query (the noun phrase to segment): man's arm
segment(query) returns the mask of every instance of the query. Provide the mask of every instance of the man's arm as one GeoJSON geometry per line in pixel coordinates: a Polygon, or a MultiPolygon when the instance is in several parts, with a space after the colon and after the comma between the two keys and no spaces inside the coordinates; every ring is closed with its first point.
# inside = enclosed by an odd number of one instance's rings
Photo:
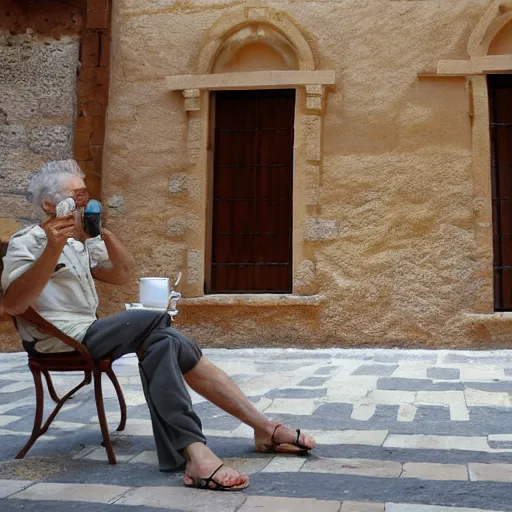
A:
{"type": "Polygon", "coordinates": [[[135,267],[135,263],[134,259],[113,233],[106,229],[102,229],[101,236],[105,244],[108,253],[109,261],[109,266],[99,266],[92,269],[91,273],[94,278],[107,283],[114,284],[124,284],[132,277],[135,267]]]}
{"type": "Polygon", "coordinates": [[[47,237],[47,244],[40,256],[31,266],[31,267],[9,285],[5,291],[3,303],[4,311],[13,316],[24,313],[37,299],[43,290],[55,269],[56,265],[68,238],[73,236],[75,223],[73,216],[50,219],[42,225],[47,237]]]}

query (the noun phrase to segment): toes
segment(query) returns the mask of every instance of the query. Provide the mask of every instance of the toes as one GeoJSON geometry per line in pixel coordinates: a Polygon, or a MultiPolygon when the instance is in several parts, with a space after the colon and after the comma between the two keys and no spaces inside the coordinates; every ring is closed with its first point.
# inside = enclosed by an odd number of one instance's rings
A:
{"type": "MultiPolygon", "coordinates": [[[[232,468],[225,467],[212,478],[222,486],[231,487],[240,486],[248,483],[248,477],[244,474],[239,472],[232,468]]],[[[183,480],[184,485],[189,486],[195,486],[197,480],[189,474],[185,473],[183,480]]],[[[215,482],[211,481],[208,484],[208,488],[215,489],[219,486],[215,482]]],[[[202,477],[198,476],[197,478],[205,479],[208,477],[202,477]]]]}
{"type": "Polygon", "coordinates": [[[316,444],[314,440],[311,436],[305,434],[301,434],[299,441],[302,444],[310,448],[311,449],[315,448],[316,444]]]}
{"type": "Polygon", "coordinates": [[[243,484],[247,479],[246,475],[238,472],[230,468],[229,468],[227,472],[223,475],[219,477],[219,483],[226,486],[235,486],[243,484]]]}

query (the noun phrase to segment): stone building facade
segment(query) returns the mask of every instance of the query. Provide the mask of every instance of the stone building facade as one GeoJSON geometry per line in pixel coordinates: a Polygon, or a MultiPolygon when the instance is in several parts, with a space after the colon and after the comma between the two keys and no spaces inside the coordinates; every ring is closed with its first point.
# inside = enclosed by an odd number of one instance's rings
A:
{"type": "MultiPolygon", "coordinates": [[[[138,258],[138,276],[184,274],[179,327],[208,346],[318,346],[511,347],[512,314],[497,305],[497,286],[507,287],[496,279],[496,239],[496,212],[493,220],[493,166],[496,142],[492,139],[489,76],[512,73],[512,0],[421,1],[401,0],[242,1],[236,0],[117,0],[112,4],[109,99],[103,152],[102,191],[108,225],[126,241],[138,258]],[[220,264],[221,236],[235,236],[233,225],[244,215],[230,213],[231,232],[215,231],[223,219],[215,201],[236,202],[237,173],[232,174],[228,200],[219,189],[221,167],[253,165],[231,143],[222,142],[228,131],[241,139],[250,131],[258,132],[257,167],[266,166],[289,143],[292,171],[291,180],[264,190],[283,191],[289,215],[285,259],[249,263],[239,258],[243,265],[288,265],[284,282],[264,290],[231,280],[232,270],[219,272],[215,265],[234,265],[230,260],[220,264]],[[262,135],[267,128],[248,128],[250,107],[257,104],[272,118],[272,105],[283,105],[283,92],[291,90],[293,137],[276,145],[262,135]]],[[[120,310],[124,302],[137,300],[137,280],[122,289],[101,287],[105,314],[120,310]]],[[[281,136],[288,127],[268,128],[281,136]]],[[[284,217],[263,211],[268,218],[284,217]]]]}

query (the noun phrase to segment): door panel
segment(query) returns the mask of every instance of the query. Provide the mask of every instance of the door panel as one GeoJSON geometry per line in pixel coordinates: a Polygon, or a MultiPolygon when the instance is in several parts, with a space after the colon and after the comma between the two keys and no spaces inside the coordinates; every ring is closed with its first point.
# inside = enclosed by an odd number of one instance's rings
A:
{"type": "Polygon", "coordinates": [[[293,155],[295,90],[277,90],[273,91],[237,91],[216,93],[216,120],[213,195],[212,269],[210,291],[216,293],[272,292],[289,293],[292,289],[292,231],[293,155]]]}

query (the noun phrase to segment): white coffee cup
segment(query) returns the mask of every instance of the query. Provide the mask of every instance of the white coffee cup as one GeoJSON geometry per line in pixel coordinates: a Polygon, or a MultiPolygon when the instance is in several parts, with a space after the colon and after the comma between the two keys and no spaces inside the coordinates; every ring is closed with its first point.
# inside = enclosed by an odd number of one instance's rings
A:
{"type": "Polygon", "coordinates": [[[169,278],[157,277],[145,277],[140,279],[139,284],[139,303],[143,304],[144,307],[152,308],[165,309],[168,307],[170,291],[169,278]]]}

